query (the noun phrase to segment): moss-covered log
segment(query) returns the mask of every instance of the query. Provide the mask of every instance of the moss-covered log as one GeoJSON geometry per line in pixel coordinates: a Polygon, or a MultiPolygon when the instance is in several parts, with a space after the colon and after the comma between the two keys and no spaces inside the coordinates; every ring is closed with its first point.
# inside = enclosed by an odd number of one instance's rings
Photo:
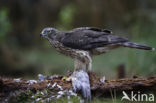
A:
{"type": "MultiPolygon", "coordinates": [[[[121,91],[136,91],[147,92],[151,92],[156,91],[156,76],[150,77],[144,78],[146,77],[128,78],[113,80],[107,80],[101,81],[101,78],[97,77],[96,77],[95,73],[89,73],[91,86],[92,96],[92,97],[96,96],[111,96],[112,92],[116,91],[115,92],[116,94],[121,93],[123,92],[121,91]]],[[[68,90],[72,89],[72,86],[71,81],[66,81],[62,75],[53,75],[55,76],[51,76],[51,78],[45,78],[45,79],[41,81],[37,80],[26,80],[22,79],[4,78],[0,77],[0,97],[3,98],[7,97],[11,93],[15,91],[21,91],[29,90],[33,92],[37,92],[39,90],[49,89],[58,91],[62,88],[64,90],[68,90]],[[58,86],[55,85],[57,84],[58,86]]]]}

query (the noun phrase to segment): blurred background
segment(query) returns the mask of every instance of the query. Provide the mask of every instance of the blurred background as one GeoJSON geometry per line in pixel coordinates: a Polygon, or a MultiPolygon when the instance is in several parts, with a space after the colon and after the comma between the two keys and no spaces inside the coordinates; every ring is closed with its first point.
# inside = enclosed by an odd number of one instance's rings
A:
{"type": "MultiPolygon", "coordinates": [[[[39,73],[46,75],[61,74],[66,74],[68,70],[73,70],[73,60],[68,57],[62,55],[57,52],[51,46],[47,40],[40,38],[39,34],[44,27],[54,27],[60,30],[69,30],[78,27],[90,26],[108,29],[113,31],[114,34],[119,35],[126,37],[135,42],[148,45],[156,48],[156,0],[0,0],[0,76],[11,77],[36,78],[39,73]]],[[[117,73],[120,71],[122,73],[126,72],[126,77],[131,77],[135,75],[142,76],[151,76],[156,74],[156,52],[152,51],[145,51],[126,48],[120,48],[105,54],[97,56],[93,58],[93,71],[102,76],[106,76],[107,79],[117,78],[118,77],[117,73]]]]}

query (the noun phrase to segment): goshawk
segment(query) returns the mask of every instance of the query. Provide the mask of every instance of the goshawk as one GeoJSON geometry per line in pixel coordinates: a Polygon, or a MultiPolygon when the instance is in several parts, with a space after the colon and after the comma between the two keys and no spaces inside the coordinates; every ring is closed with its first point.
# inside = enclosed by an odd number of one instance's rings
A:
{"type": "MultiPolygon", "coordinates": [[[[50,44],[59,52],[74,59],[75,60],[74,69],[74,73],[78,72],[79,70],[83,70],[87,72],[91,70],[92,64],[92,56],[93,56],[105,53],[109,51],[110,50],[120,47],[126,47],[139,49],[150,50],[155,50],[152,48],[147,46],[134,43],[130,41],[126,38],[112,34],[112,32],[108,30],[91,27],[82,27],[74,29],[70,31],[58,31],[58,30],[54,28],[49,27],[43,29],[40,35],[45,38],[49,40],[50,44]]],[[[79,76],[78,74],[77,78],[82,79],[80,74],[79,76]]],[[[88,96],[88,95],[89,92],[83,94],[86,96],[88,96]]],[[[90,99],[90,94],[89,97],[90,99]]]]}

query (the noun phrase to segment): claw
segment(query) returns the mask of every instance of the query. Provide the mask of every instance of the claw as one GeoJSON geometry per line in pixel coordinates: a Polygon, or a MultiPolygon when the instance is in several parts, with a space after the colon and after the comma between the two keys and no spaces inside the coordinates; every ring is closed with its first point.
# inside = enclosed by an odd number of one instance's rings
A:
{"type": "Polygon", "coordinates": [[[72,77],[67,77],[65,75],[62,79],[62,80],[67,81],[72,81],[72,77]]]}

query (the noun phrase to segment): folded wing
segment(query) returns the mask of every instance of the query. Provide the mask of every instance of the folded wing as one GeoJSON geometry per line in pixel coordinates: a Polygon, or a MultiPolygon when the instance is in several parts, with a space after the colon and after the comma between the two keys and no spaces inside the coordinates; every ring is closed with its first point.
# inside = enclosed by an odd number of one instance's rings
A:
{"type": "Polygon", "coordinates": [[[79,28],[71,30],[73,31],[67,32],[66,32],[64,36],[61,39],[61,43],[66,46],[74,49],[86,50],[90,50],[98,47],[102,47],[113,44],[116,44],[128,41],[127,39],[119,36],[112,35],[112,33],[108,30],[101,29],[88,27],[83,27],[85,28],[79,28]]]}

